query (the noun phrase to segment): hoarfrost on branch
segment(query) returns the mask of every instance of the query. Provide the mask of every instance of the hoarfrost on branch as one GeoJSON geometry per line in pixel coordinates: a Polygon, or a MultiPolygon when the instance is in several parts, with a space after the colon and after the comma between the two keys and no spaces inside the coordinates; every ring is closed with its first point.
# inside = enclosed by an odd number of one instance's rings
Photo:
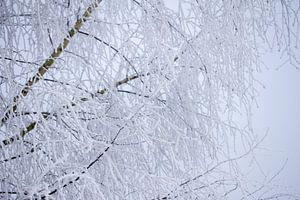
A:
{"type": "Polygon", "coordinates": [[[239,160],[252,156],[261,140],[251,129],[251,106],[257,95],[254,85],[253,73],[261,68],[260,56],[265,48],[280,50],[291,63],[297,65],[298,61],[294,53],[298,43],[299,5],[293,1],[283,0],[279,1],[257,0],[250,1],[192,0],[180,0],[177,10],[169,9],[162,0],[95,0],[33,1],[27,0],[11,1],[5,0],[0,2],[0,118],[0,198],[9,199],[200,199],[231,199],[235,196],[245,199],[281,198],[286,199],[292,195],[273,192],[271,182],[274,177],[267,177],[260,182],[251,182],[240,167],[239,160]]]}

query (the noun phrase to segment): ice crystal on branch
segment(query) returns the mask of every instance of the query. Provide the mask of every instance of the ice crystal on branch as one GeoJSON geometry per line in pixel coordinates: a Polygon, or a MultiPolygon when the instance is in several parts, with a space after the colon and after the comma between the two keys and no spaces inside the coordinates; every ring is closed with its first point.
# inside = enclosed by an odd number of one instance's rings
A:
{"type": "Polygon", "coordinates": [[[10,199],[172,199],[230,199],[233,194],[245,199],[286,197],[275,194],[268,194],[269,182],[253,183],[243,177],[243,170],[239,170],[238,161],[252,153],[260,142],[251,128],[251,105],[256,96],[253,73],[260,65],[260,57],[263,48],[277,48],[287,55],[291,62],[298,63],[293,50],[298,38],[298,5],[290,1],[229,1],[213,0],[179,1],[178,10],[172,10],[165,6],[165,2],[157,0],[96,0],[32,1],[3,1],[0,5],[0,69],[1,77],[0,110],[1,116],[0,197],[10,199]],[[244,112],[244,125],[237,121],[237,116],[244,112]]]}

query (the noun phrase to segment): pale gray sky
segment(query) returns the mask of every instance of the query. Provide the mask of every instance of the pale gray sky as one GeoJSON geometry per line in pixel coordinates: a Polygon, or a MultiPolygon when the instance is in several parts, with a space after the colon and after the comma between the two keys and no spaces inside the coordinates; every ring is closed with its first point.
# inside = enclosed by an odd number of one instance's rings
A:
{"type": "Polygon", "coordinates": [[[287,158],[288,162],[284,170],[279,177],[283,182],[300,195],[300,122],[300,70],[297,70],[294,66],[286,65],[277,70],[280,60],[276,54],[270,54],[264,58],[265,61],[269,68],[269,70],[263,69],[262,73],[257,73],[255,77],[264,84],[265,88],[261,87],[256,87],[259,91],[260,95],[257,99],[259,107],[254,107],[253,112],[254,131],[263,134],[269,129],[268,135],[263,144],[270,151],[261,151],[265,152],[260,155],[260,161],[265,170],[279,167],[287,158]]]}

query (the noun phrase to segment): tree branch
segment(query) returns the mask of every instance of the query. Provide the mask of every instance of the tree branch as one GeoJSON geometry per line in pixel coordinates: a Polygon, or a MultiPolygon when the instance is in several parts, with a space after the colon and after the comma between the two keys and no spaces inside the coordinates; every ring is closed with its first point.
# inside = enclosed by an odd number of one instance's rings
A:
{"type": "Polygon", "coordinates": [[[28,80],[24,87],[21,90],[20,94],[14,97],[13,103],[7,110],[4,114],[1,120],[2,124],[6,122],[10,117],[10,116],[16,112],[19,102],[21,98],[26,97],[31,87],[35,84],[41,79],[42,79],[44,75],[53,65],[55,61],[59,58],[61,54],[67,47],[69,43],[69,40],[79,31],[82,26],[87,20],[90,17],[93,10],[98,7],[102,0],[97,0],[87,8],[82,17],[77,20],[74,26],[74,27],[69,30],[67,35],[63,40],[53,52],[47,60],[38,68],[38,72],[28,80]]]}

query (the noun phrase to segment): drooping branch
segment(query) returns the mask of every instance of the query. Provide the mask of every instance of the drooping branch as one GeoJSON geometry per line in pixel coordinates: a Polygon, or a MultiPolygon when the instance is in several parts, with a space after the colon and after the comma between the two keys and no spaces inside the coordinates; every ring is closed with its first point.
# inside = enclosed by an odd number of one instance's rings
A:
{"type": "MultiPolygon", "coordinates": [[[[158,197],[151,200],[160,199],[171,199],[171,195],[175,193],[174,192],[180,188],[181,188],[185,187],[199,179],[209,174],[225,164],[228,163],[239,160],[242,158],[243,158],[250,154],[255,150],[256,150],[258,146],[262,143],[266,136],[266,135],[263,137],[258,141],[249,147],[249,149],[244,153],[240,155],[233,158],[230,158],[217,163],[218,164],[216,164],[208,169],[204,172],[186,180],[179,184],[175,189],[171,191],[166,195],[162,197],[158,197]]],[[[224,196],[226,194],[225,192],[224,196]]]]}
{"type": "Polygon", "coordinates": [[[79,31],[77,32],[86,36],[92,37],[93,38],[99,42],[103,43],[105,45],[110,48],[118,54],[120,54],[125,61],[133,68],[136,73],[138,73],[134,66],[131,62],[125,55],[121,54],[121,52],[116,48],[107,42],[95,36],[88,33],[81,31],[79,31]]]}

